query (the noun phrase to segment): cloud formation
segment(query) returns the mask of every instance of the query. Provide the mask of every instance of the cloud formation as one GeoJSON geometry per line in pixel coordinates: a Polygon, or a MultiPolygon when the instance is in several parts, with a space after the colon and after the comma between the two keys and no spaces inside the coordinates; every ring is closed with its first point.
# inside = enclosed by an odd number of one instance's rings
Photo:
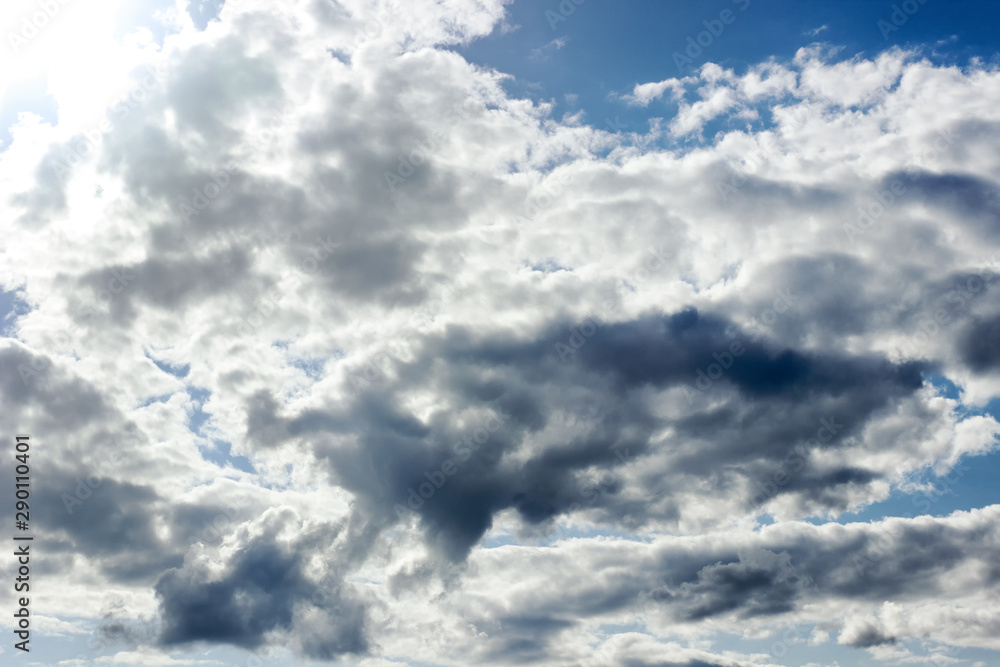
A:
{"type": "MultiPolygon", "coordinates": [[[[782,664],[768,642],[790,625],[806,627],[814,644],[865,650],[877,658],[951,646],[999,650],[997,505],[941,516],[891,517],[870,524],[831,521],[996,449],[1000,423],[977,411],[1000,392],[996,131],[1000,118],[1000,73],[986,66],[944,67],[901,48],[845,61],[822,45],[736,72],[710,62],[688,76],[638,84],[617,98],[648,109],[676,103],[677,113],[645,134],[611,133],[554,116],[552,106],[508,94],[503,73],[472,65],[454,48],[505,26],[501,0],[388,3],[241,0],[205,22],[177,12],[160,48],[141,51],[122,80],[143,97],[79,151],[94,126],[70,114],[53,124],[26,113],[1,157],[4,290],[22,303],[0,344],[0,397],[9,423],[47,443],[37,454],[39,511],[54,594],[39,593],[48,614],[101,622],[99,587],[127,594],[129,612],[103,625],[126,664],[200,647],[277,648],[303,659],[435,664],[587,664],[723,666],[782,664]],[[938,390],[941,376],[962,390],[958,399],[938,390]],[[767,643],[731,650],[740,636],[767,643]]],[[[69,90],[59,105],[84,104],[69,90]]]]}

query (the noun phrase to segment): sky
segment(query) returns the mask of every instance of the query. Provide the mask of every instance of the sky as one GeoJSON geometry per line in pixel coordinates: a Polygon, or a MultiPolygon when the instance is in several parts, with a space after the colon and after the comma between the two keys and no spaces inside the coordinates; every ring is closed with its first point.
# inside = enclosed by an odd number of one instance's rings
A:
{"type": "Polygon", "coordinates": [[[1000,223],[1000,6],[986,1],[319,0],[108,0],[10,0],[0,10],[0,465],[6,538],[31,534],[30,602],[21,602],[12,547],[0,562],[0,663],[36,666],[426,666],[815,667],[1000,664],[1000,223]],[[30,466],[30,530],[16,529],[14,485],[19,463],[30,466]],[[29,607],[30,643],[18,649],[14,613],[29,607]],[[28,464],[16,460],[17,435],[31,438],[28,464]]]}

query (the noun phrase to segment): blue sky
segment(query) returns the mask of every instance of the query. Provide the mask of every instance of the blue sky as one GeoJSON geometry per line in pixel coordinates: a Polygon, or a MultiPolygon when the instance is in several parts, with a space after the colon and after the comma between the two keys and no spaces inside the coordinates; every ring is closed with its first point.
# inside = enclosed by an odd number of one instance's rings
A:
{"type": "Polygon", "coordinates": [[[790,60],[799,49],[820,41],[840,49],[835,59],[873,56],[891,47],[914,48],[937,64],[964,66],[975,57],[987,62],[997,62],[996,24],[1000,21],[1000,6],[990,2],[928,0],[900,26],[892,24],[895,3],[866,0],[817,1],[813,0],[711,0],[692,2],[637,0],[624,4],[610,0],[588,0],[581,4],[563,3],[564,15],[558,2],[516,0],[510,5],[508,23],[518,29],[504,33],[499,31],[456,50],[472,62],[513,75],[506,86],[513,94],[556,103],[555,116],[584,110],[584,122],[600,129],[646,132],[650,117],[665,117],[672,111],[666,104],[637,110],[626,105],[617,97],[630,91],[635,84],[686,75],[690,70],[680,71],[673,56],[690,48],[688,40],[706,30],[705,21],[714,22],[727,9],[734,17],[691,64],[695,68],[711,61],[742,74],[748,67],[771,59],[790,60]],[[898,29],[881,28],[879,21],[898,29]]]}

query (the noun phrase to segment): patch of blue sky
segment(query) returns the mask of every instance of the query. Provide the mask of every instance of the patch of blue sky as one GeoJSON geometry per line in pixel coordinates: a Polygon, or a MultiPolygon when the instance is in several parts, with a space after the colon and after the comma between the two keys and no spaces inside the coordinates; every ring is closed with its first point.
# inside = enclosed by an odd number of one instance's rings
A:
{"type": "Polygon", "coordinates": [[[311,379],[319,381],[323,376],[326,360],[318,358],[301,358],[290,361],[292,366],[301,370],[311,379]]]}
{"type": "Polygon", "coordinates": [[[190,370],[190,365],[186,364],[180,365],[158,360],[151,356],[148,352],[144,355],[162,371],[179,379],[185,378],[190,370]]]}
{"type": "Polygon", "coordinates": [[[14,82],[9,86],[0,102],[0,153],[4,152],[10,146],[13,139],[11,128],[18,123],[21,113],[31,113],[40,117],[44,123],[55,125],[58,120],[58,109],[55,99],[48,91],[48,83],[45,76],[36,76],[28,79],[22,79],[14,82]]]}
{"type": "Polygon", "coordinates": [[[13,329],[13,325],[16,318],[22,316],[30,311],[30,307],[26,302],[21,299],[20,292],[17,290],[8,291],[0,290],[0,336],[9,337],[14,337],[13,329]]]}
{"type": "MultiPolygon", "coordinates": [[[[678,106],[663,98],[645,108],[628,105],[621,96],[632,92],[635,85],[683,76],[710,61],[740,73],[769,60],[790,61],[799,49],[821,41],[837,48],[833,61],[850,59],[860,55],[871,58],[893,47],[915,50],[936,64],[965,66],[977,58],[989,63],[996,59],[994,26],[1000,23],[1000,3],[978,3],[972,11],[966,3],[927,0],[903,20],[897,15],[893,24],[893,3],[864,0],[844,0],[834,3],[815,0],[705,0],[696,3],[632,0],[626,4],[609,0],[587,0],[578,5],[572,0],[515,0],[508,8],[510,31],[499,31],[456,48],[468,61],[512,75],[502,83],[510,95],[553,104],[556,119],[583,111],[582,122],[605,131],[648,132],[650,118],[673,118],[678,106]],[[716,23],[727,10],[728,26],[716,23]],[[690,64],[675,56],[686,58],[690,47],[690,64]]],[[[720,120],[706,127],[706,139],[729,121],[720,120]]],[[[757,123],[771,122],[764,114],[757,123]]]]}
{"type": "Polygon", "coordinates": [[[547,547],[553,546],[560,541],[575,539],[598,538],[596,537],[613,538],[636,542],[651,542],[656,536],[645,535],[641,536],[625,531],[614,531],[603,528],[599,529],[589,528],[571,528],[564,525],[559,525],[547,534],[541,532],[535,539],[518,540],[517,536],[507,531],[490,531],[483,537],[482,544],[483,548],[495,548],[510,545],[520,545],[529,544],[534,546],[547,547]]]}
{"type": "MultiPolygon", "coordinates": [[[[931,486],[930,490],[911,492],[894,489],[886,500],[865,507],[856,512],[842,514],[835,520],[841,523],[876,521],[888,516],[909,517],[924,515],[945,516],[957,511],[966,511],[1000,503],[1000,485],[996,484],[1000,476],[1000,451],[995,450],[982,455],[962,457],[952,470],[942,475],[936,475],[932,469],[926,469],[910,480],[914,483],[931,486]]],[[[995,417],[1000,413],[1000,398],[994,398],[983,407],[967,406],[961,403],[956,411],[960,419],[983,415],[995,417]]],[[[925,377],[938,391],[940,395],[956,400],[960,399],[960,388],[947,378],[940,375],[930,374],[925,377]]]]}
{"type": "Polygon", "coordinates": [[[532,272],[553,273],[563,271],[572,271],[572,269],[560,265],[550,258],[546,258],[546,259],[538,263],[530,265],[532,272]]]}
{"type": "Polygon", "coordinates": [[[203,458],[222,467],[232,466],[238,470],[249,473],[255,473],[256,471],[251,461],[247,458],[241,455],[233,455],[231,443],[220,440],[212,440],[212,447],[203,446],[199,446],[199,451],[203,458]]]}
{"type": "Polygon", "coordinates": [[[251,461],[245,456],[232,454],[232,446],[230,442],[209,437],[202,430],[210,415],[202,409],[211,394],[208,390],[189,386],[186,390],[195,407],[189,419],[188,427],[191,432],[210,441],[212,446],[199,445],[199,451],[204,459],[223,467],[231,466],[239,470],[250,473],[256,472],[251,461]]]}
{"type": "Polygon", "coordinates": [[[164,403],[168,401],[173,394],[164,394],[162,395],[154,396],[146,399],[139,404],[139,407],[142,408],[147,407],[156,403],[164,403]]]}

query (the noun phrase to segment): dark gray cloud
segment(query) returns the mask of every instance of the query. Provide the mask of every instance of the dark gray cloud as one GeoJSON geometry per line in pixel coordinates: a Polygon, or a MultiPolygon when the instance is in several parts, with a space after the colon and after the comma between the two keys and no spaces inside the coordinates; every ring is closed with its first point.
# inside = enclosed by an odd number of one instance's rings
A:
{"type": "Polygon", "coordinates": [[[272,631],[290,631],[298,614],[320,614],[325,622],[313,632],[302,631],[302,645],[307,656],[326,660],[367,652],[369,644],[366,636],[364,607],[346,590],[346,584],[334,578],[310,578],[308,561],[320,548],[329,547],[338,532],[333,526],[326,526],[311,534],[305,533],[290,545],[277,541],[274,528],[247,540],[232,553],[222,575],[214,575],[192,566],[167,570],[156,583],[155,589],[160,605],[162,629],[159,641],[166,646],[197,642],[225,643],[251,649],[264,645],[272,631]]]}
{"type": "Polygon", "coordinates": [[[14,423],[26,418],[29,411],[35,424],[51,433],[65,433],[80,429],[93,421],[111,417],[115,413],[100,392],[90,384],[68,373],[50,357],[33,351],[16,341],[6,339],[0,347],[0,394],[4,400],[6,416],[14,423]]]}
{"type": "Polygon", "coordinates": [[[800,586],[797,576],[790,576],[784,571],[761,566],[755,563],[742,562],[710,565],[700,569],[695,582],[684,583],[676,597],[681,600],[682,613],[684,620],[695,621],[739,609],[742,616],[758,617],[783,613],[793,610],[800,586]]]}
{"type": "Polygon", "coordinates": [[[858,648],[866,648],[888,644],[893,644],[897,641],[894,637],[886,636],[875,624],[867,624],[854,630],[846,641],[847,644],[858,648]]]}
{"type": "MultiPolygon", "coordinates": [[[[818,610],[891,600],[897,605],[937,600],[949,596],[978,594],[990,579],[981,572],[965,581],[960,573],[996,558],[997,544],[983,545],[980,531],[991,530],[997,515],[994,507],[970,515],[939,519],[891,520],[884,524],[825,525],[791,524],[764,529],[750,539],[721,533],[692,539],[661,539],[650,545],[636,544],[626,548],[597,540],[566,543],[562,550],[522,548],[520,554],[532,572],[516,595],[503,596],[507,613],[518,612],[540,619],[605,620],[633,610],[644,618],[667,618],[673,623],[694,626],[710,619],[717,623],[761,623],[768,618],[795,619],[808,608],[818,610]],[[580,581],[582,573],[593,573],[580,581]]],[[[870,621],[850,620],[841,630],[840,643],[860,648],[897,642],[899,624],[918,622],[891,617],[878,623],[873,615],[870,621]]],[[[552,624],[541,623],[527,636],[516,629],[507,634],[506,628],[489,633],[495,650],[506,651],[509,643],[552,642],[552,624]]],[[[517,574],[494,559],[479,557],[477,562],[488,570],[477,573],[467,586],[485,585],[492,578],[504,579],[517,574]]],[[[487,619],[473,616],[471,621],[486,624],[487,619]]],[[[569,632],[572,625],[557,631],[569,632]]]]}
{"type": "Polygon", "coordinates": [[[153,488],[95,476],[90,470],[82,466],[74,471],[48,470],[35,503],[38,507],[39,525],[50,534],[48,550],[53,553],[77,554],[92,560],[106,576],[116,581],[150,583],[166,569],[179,566],[183,561],[184,545],[167,542],[156,534],[156,517],[162,510],[157,507],[160,499],[153,488]]]}
{"type": "MultiPolygon", "coordinates": [[[[154,487],[125,481],[119,463],[136,457],[136,448],[145,442],[144,437],[91,383],[75,377],[53,359],[41,359],[16,342],[0,347],[0,397],[5,407],[5,419],[37,440],[29,460],[32,466],[46,472],[33,478],[32,508],[36,526],[46,534],[47,550],[56,561],[76,555],[87,559],[109,579],[122,582],[151,582],[166,568],[177,566],[183,561],[183,548],[166,542],[156,534],[155,519],[164,509],[154,487]]],[[[12,467],[5,460],[3,469],[13,475],[12,467]]]]}
{"type": "Polygon", "coordinates": [[[501,639],[495,643],[488,654],[489,658],[504,661],[513,660],[523,663],[537,662],[545,659],[557,647],[556,639],[559,633],[575,625],[576,621],[544,616],[504,616],[496,619],[496,626],[501,629],[501,639]]]}
{"type": "Polygon", "coordinates": [[[896,172],[887,176],[884,182],[890,184],[894,180],[899,180],[913,190],[914,200],[951,213],[964,223],[972,226],[978,232],[995,238],[1000,232],[1000,191],[995,182],[974,174],[952,173],[937,174],[924,171],[896,172]]]}
{"type": "Polygon", "coordinates": [[[985,372],[994,371],[1000,367],[1000,315],[987,318],[978,319],[966,327],[959,341],[960,348],[963,360],[973,369],[978,372],[985,372]]]}
{"type": "MultiPolygon", "coordinates": [[[[142,303],[165,311],[180,312],[188,305],[223,294],[231,295],[231,291],[238,291],[243,282],[250,278],[250,260],[242,249],[230,248],[201,257],[183,256],[168,260],[153,258],[140,263],[121,267],[107,267],[81,277],[81,285],[91,289],[95,300],[101,299],[102,292],[108,292],[109,284],[118,294],[103,295],[108,304],[109,319],[117,326],[131,324],[140,312],[137,304],[142,303]],[[117,274],[130,281],[127,285],[110,282],[117,274]]],[[[92,320],[82,305],[72,309],[81,324],[92,320]]],[[[100,326],[107,323],[96,321],[94,325],[100,326]]]]}
{"type": "Polygon", "coordinates": [[[260,392],[247,406],[247,435],[265,448],[296,440],[310,444],[312,455],[327,462],[338,483],[357,495],[364,510],[386,524],[396,521],[399,508],[417,510],[428,539],[453,559],[462,559],[489,528],[498,512],[512,507],[527,524],[543,524],[587,506],[607,526],[634,526],[681,517],[686,511],[675,503],[692,488],[692,479],[720,490],[747,476],[759,488],[798,446],[802,469],[774,493],[795,494],[831,508],[844,507],[846,489],[876,482],[883,474],[857,467],[819,468],[810,462],[812,453],[838,446],[860,433],[883,410],[913,395],[922,385],[922,366],[914,363],[893,364],[873,356],[848,356],[793,350],[744,334],[723,317],[689,309],[670,315],[648,315],[635,321],[600,324],[569,361],[561,360],[557,348],[573,324],[564,321],[532,339],[474,335],[471,330],[455,327],[442,336],[428,338],[416,360],[394,363],[393,379],[383,375],[346,405],[281,416],[279,404],[269,392],[260,392]],[[685,388],[696,402],[685,416],[669,420],[649,412],[635,397],[646,388],[685,388]],[[405,395],[431,391],[450,408],[421,421],[401,406],[405,395]],[[699,372],[716,363],[719,352],[730,354],[731,365],[714,387],[695,389],[699,372]],[[625,476],[623,464],[648,459],[650,465],[667,453],[671,463],[654,474],[625,476]],[[583,421],[577,432],[549,436],[548,425],[569,415],[583,421]],[[641,485],[637,495],[659,499],[660,503],[636,503],[623,496],[628,485],[641,485]],[[656,442],[654,432],[670,428],[675,438],[656,442]],[[727,352],[738,341],[744,350],[735,357],[727,352]],[[354,445],[341,438],[357,433],[354,445]],[[585,480],[596,471],[600,483],[585,480]],[[422,501],[421,490],[433,496],[422,501]]]}

